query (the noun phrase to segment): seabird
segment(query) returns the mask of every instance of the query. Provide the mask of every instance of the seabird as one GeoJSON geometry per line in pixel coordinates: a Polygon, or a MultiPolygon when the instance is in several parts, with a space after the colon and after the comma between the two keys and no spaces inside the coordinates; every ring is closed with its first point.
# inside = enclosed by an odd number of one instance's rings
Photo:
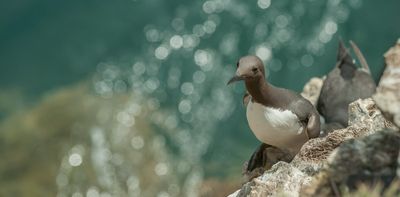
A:
{"type": "Polygon", "coordinates": [[[317,108],[320,113],[325,119],[326,125],[323,126],[326,133],[334,129],[343,128],[348,126],[348,105],[359,98],[364,99],[372,96],[376,89],[376,85],[370,73],[370,70],[363,55],[355,43],[350,41],[352,47],[357,56],[363,68],[358,69],[349,53],[345,47],[343,42],[340,40],[338,49],[337,62],[333,70],[329,73],[324,81],[321,91],[317,106],[317,108]]]}
{"type": "Polygon", "coordinates": [[[300,95],[292,91],[285,89],[276,87],[269,83],[265,79],[265,72],[263,63],[257,56],[245,56],[238,61],[237,66],[236,75],[229,80],[228,84],[237,81],[244,80],[247,92],[243,98],[244,105],[247,103],[247,109],[246,114],[248,123],[250,128],[258,140],[262,142],[261,146],[254,152],[247,166],[247,171],[250,172],[257,168],[264,166],[266,160],[263,151],[268,147],[273,146],[287,152],[293,156],[299,151],[303,144],[311,138],[318,137],[320,132],[320,120],[318,112],[311,103],[300,95]]]}

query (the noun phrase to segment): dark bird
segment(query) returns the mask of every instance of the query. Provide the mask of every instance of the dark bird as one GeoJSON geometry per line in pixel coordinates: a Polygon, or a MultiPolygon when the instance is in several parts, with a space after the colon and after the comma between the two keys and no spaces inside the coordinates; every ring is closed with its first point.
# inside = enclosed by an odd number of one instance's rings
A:
{"type": "Polygon", "coordinates": [[[265,156],[262,151],[271,145],[287,152],[292,156],[296,155],[304,143],[311,138],[318,137],[320,132],[320,121],[318,112],[311,103],[300,95],[292,91],[285,89],[276,87],[265,81],[265,72],[263,63],[257,56],[245,56],[238,61],[237,66],[236,75],[229,80],[228,84],[237,81],[244,80],[248,95],[243,97],[245,105],[247,102],[247,110],[246,114],[248,123],[250,128],[254,134],[262,143],[260,147],[254,152],[248,164],[247,169],[248,172],[265,165],[265,156]]]}
{"type": "Polygon", "coordinates": [[[375,92],[376,86],[375,82],[370,74],[370,70],[364,57],[356,44],[350,41],[352,47],[359,60],[362,65],[362,68],[358,69],[348,51],[345,47],[342,41],[339,41],[339,45],[337,58],[337,62],[333,70],[329,73],[324,81],[321,91],[319,99],[317,104],[317,108],[320,113],[325,119],[326,126],[325,124],[321,130],[325,130],[325,133],[335,129],[343,128],[348,126],[348,105],[352,102],[360,98],[362,99],[370,97],[375,92]]]}

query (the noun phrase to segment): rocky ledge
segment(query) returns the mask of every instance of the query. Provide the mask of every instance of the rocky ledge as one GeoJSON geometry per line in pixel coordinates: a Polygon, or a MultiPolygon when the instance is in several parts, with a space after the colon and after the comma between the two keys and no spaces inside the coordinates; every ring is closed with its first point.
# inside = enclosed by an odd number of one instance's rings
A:
{"type": "MultiPolygon", "coordinates": [[[[355,101],[349,105],[349,127],[333,131],[326,136],[310,140],[305,144],[293,160],[289,163],[281,161],[275,164],[260,176],[244,184],[241,188],[228,197],[258,196],[342,196],[344,192],[350,192],[356,189],[363,183],[369,185],[379,183],[387,188],[397,176],[395,172],[400,172],[400,166],[398,162],[400,146],[400,134],[399,130],[400,122],[400,42],[399,42],[385,54],[386,68],[377,89],[377,93],[371,98],[355,101]]],[[[322,83],[322,79],[314,78],[306,85],[302,95],[313,101],[317,101],[319,89],[322,83]]],[[[395,187],[397,193],[400,187],[395,187]]]]}

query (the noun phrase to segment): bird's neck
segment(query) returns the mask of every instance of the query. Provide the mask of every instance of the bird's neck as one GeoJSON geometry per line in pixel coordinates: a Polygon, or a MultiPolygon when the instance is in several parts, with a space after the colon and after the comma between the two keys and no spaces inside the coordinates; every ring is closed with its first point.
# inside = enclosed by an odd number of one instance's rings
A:
{"type": "Polygon", "coordinates": [[[353,78],[357,69],[357,67],[351,62],[343,62],[342,65],[339,66],[341,76],[345,79],[349,80],[353,78]]]}
{"type": "Polygon", "coordinates": [[[259,103],[264,103],[262,102],[268,99],[267,95],[270,90],[271,87],[270,86],[265,80],[263,77],[258,78],[260,79],[246,81],[245,83],[246,87],[247,90],[252,97],[252,99],[259,103]]]}

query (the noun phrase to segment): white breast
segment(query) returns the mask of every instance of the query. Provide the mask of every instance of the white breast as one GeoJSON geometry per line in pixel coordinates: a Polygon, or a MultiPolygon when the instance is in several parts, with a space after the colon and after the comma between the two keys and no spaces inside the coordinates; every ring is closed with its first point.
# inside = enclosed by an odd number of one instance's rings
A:
{"type": "Polygon", "coordinates": [[[253,132],[258,139],[263,142],[289,151],[294,153],[294,154],[298,152],[302,145],[308,140],[304,132],[304,128],[300,123],[296,115],[288,110],[282,110],[261,105],[250,100],[247,106],[247,119],[250,127],[253,132]]]}

